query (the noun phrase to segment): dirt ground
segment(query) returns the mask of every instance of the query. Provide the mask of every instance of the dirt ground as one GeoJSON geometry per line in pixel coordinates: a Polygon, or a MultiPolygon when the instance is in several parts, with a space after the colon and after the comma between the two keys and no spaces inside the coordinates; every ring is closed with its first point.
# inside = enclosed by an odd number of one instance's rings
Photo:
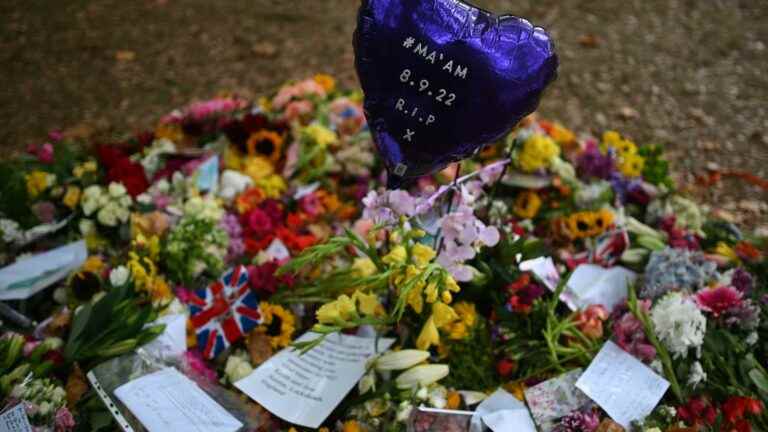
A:
{"type": "MultiPolygon", "coordinates": [[[[254,97],[272,90],[286,80],[323,72],[335,75],[346,85],[356,85],[351,42],[358,0],[59,0],[3,0],[0,4],[0,147],[13,151],[44,138],[48,129],[59,128],[74,134],[100,136],[125,133],[151,126],[153,120],[177,106],[227,90],[254,97]]],[[[608,127],[620,130],[640,143],[655,142],[668,145],[681,181],[691,184],[694,174],[709,168],[738,169],[768,178],[768,2],[752,0],[478,0],[474,3],[495,12],[522,16],[549,29],[556,40],[561,60],[560,78],[545,97],[539,112],[576,130],[598,132],[608,127]]],[[[693,189],[715,207],[756,224],[768,224],[768,193],[741,181],[728,180],[715,187],[693,189]]]]}

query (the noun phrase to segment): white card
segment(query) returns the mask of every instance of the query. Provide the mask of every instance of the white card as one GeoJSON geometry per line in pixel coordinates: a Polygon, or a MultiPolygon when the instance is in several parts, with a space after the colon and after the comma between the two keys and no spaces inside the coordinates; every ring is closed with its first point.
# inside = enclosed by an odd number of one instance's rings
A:
{"type": "Polygon", "coordinates": [[[478,405],[474,413],[471,423],[470,432],[482,432],[485,425],[495,432],[512,431],[529,432],[527,431],[535,432],[536,430],[527,407],[510,393],[500,388],[478,405]]]}
{"type": "Polygon", "coordinates": [[[636,281],[637,275],[633,272],[621,266],[615,266],[608,269],[592,264],[580,264],[568,279],[566,292],[569,296],[569,306],[573,309],[583,309],[594,304],[602,304],[609,313],[613,308],[628,297],[628,286],[636,281]]]}
{"type": "Polygon", "coordinates": [[[162,324],[166,325],[164,332],[155,339],[143,346],[143,349],[155,357],[161,359],[168,360],[182,356],[187,349],[187,337],[186,333],[187,315],[185,314],[165,315],[147,326],[162,324]]]}
{"type": "MultiPolygon", "coordinates": [[[[337,333],[328,336],[321,344],[302,355],[290,347],[283,350],[258,367],[252,374],[234,384],[238,388],[273,414],[289,422],[306,427],[317,428],[343,399],[364,374],[367,360],[377,352],[385,351],[393,343],[394,339],[379,338],[378,351],[375,347],[376,339],[345,335],[337,333]]],[[[302,342],[317,338],[317,334],[308,332],[296,340],[302,342]]]]}
{"type": "Polygon", "coordinates": [[[273,260],[281,261],[290,258],[290,253],[288,249],[285,245],[279,238],[275,238],[270,244],[266,250],[266,254],[273,260]]]}
{"type": "Polygon", "coordinates": [[[131,381],[117,388],[114,393],[128,408],[149,432],[183,431],[206,432],[236,432],[244,425],[223,408],[191,380],[173,368],[166,368],[131,381]]]}
{"type": "Polygon", "coordinates": [[[625,428],[629,428],[630,424],[633,420],[641,420],[651,413],[665,393],[669,386],[667,381],[634,357],[624,351],[612,342],[608,340],[575,385],[606,411],[611,418],[625,428]]]}
{"type": "Polygon", "coordinates": [[[296,191],[294,195],[294,200],[298,200],[312,193],[320,187],[320,182],[314,182],[307,185],[300,186],[296,191]]]}
{"type": "Polygon", "coordinates": [[[33,430],[24,409],[23,403],[20,403],[0,415],[0,432],[32,432],[33,430]]]}
{"type": "Polygon", "coordinates": [[[533,273],[539,281],[545,285],[549,289],[554,292],[560,282],[560,276],[551,257],[538,257],[538,258],[527,260],[520,263],[519,267],[521,271],[529,271],[533,273]]]}
{"type": "Polygon", "coordinates": [[[197,168],[197,186],[201,192],[212,191],[214,192],[218,185],[219,179],[219,155],[215,155],[202,162],[197,168]]]}
{"type": "Polygon", "coordinates": [[[72,271],[80,267],[85,261],[87,257],[87,250],[85,241],[81,240],[25,259],[0,269],[0,300],[19,300],[28,298],[47,287],[65,277],[72,271]]]}

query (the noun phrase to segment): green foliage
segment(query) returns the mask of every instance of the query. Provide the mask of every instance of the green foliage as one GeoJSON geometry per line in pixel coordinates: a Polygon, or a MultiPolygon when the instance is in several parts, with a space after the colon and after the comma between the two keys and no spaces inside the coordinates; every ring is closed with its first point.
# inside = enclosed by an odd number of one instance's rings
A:
{"type": "Polygon", "coordinates": [[[171,278],[188,286],[192,284],[200,269],[212,277],[218,277],[224,269],[224,258],[229,241],[226,231],[213,221],[192,216],[185,216],[180,221],[178,225],[172,229],[164,244],[162,262],[166,267],[171,278]]]}
{"type": "Polygon", "coordinates": [[[486,391],[494,388],[500,384],[495,373],[493,347],[486,322],[478,315],[478,322],[466,339],[446,341],[449,352],[446,359],[451,372],[442,382],[445,386],[465,390],[486,391]]]}
{"type": "Polygon", "coordinates": [[[645,158],[645,162],[642,174],[644,180],[652,184],[659,186],[665,186],[669,189],[674,189],[674,183],[669,175],[669,165],[668,161],[664,159],[663,152],[663,146],[657,144],[641,146],[638,150],[639,155],[645,158]]]}

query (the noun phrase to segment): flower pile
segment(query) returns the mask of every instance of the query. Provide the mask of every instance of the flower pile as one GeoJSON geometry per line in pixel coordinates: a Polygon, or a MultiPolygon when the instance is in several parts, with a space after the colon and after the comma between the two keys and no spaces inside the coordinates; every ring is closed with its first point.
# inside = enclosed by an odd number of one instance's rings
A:
{"type": "MultiPolygon", "coordinates": [[[[376,156],[358,92],[341,91],[328,75],[285,84],[274,94],[254,102],[231,95],[191,104],[162,117],[154,128],[107,145],[76,142],[56,132],[17,160],[0,163],[0,265],[6,266],[79,239],[87,241],[88,259],[69,275],[24,303],[9,302],[42,325],[34,329],[4,321],[0,345],[0,409],[22,405],[36,430],[68,431],[110,428],[111,416],[90,390],[84,374],[110,358],[135,351],[164,331],[156,319],[200,307],[200,293],[231,267],[246,266],[245,290],[256,296],[260,321],[211,359],[197,337],[194,319],[187,326],[188,351],[183,355],[191,373],[229,389],[282,349],[311,350],[335,332],[393,338],[393,347],[372,357],[361,380],[319,429],[327,431],[402,431],[425,422],[419,407],[470,411],[500,386],[524,401],[527,388],[577,368],[586,368],[608,340],[663,376],[671,386],[653,412],[630,427],[640,432],[768,430],[768,265],[765,241],[711,215],[676,188],[660,146],[639,144],[613,130],[592,137],[531,116],[513,133],[469,159],[414,182],[405,189],[385,190],[386,174],[376,156]],[[593,296],[581,298],[566,284],[572,272],[585,265],[632,270],[637,277],[617,304],[593,296]],[[546,275],[523,263],[551,258],[553,273],[546,275]],[[294,342],[309,330],[315,338],[294,342]]],[[[596,403],[588,403],[538,426],[541,430],[590,431],[622,430],[596,403]]],[[[252,400],[248,405],[266,419],[264,430],[304,430],[268,414],[252,400]]]]}

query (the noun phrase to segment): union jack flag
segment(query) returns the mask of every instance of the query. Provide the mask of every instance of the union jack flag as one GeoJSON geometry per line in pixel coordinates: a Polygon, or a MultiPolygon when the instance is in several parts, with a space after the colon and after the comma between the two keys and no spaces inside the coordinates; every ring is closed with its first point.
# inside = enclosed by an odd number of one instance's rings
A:
{"type": "Polygon", "coordinates": [[[191,297],[189,303],[192,323],[196,333],[198,345],[202,350],[204,357],[210,359],[214,358],[231,344],[237,341],[257,325],[261,323],[258,298],[248,285],[248,272],[245,266],[239,265],[225,272],[220,279],[211,284],[207,288],[196,291],[191,297]]]}

